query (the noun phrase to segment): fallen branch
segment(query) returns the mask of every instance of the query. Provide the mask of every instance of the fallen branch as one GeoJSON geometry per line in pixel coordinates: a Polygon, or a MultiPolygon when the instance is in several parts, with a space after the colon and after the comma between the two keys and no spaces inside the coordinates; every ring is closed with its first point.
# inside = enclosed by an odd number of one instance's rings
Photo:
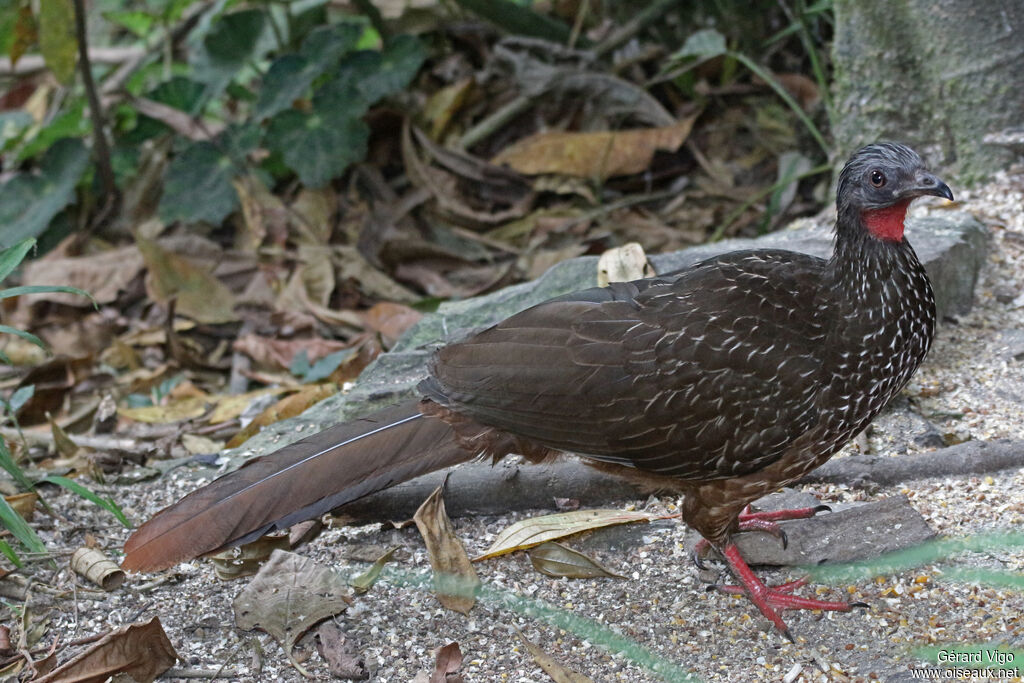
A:
{"type": "MultiPolygon", "coordinates": [[[[361,499],[341,508],[339,512],[363,521],[402,520],[410,518],[425,498],[450,474],[445,493],[446,510],[450,516],[465,516],[533,509],[553,509],[555,498],[577,499],[584,508],[640,498],[650,493],[632,483],[590,467],[579,459],[566,457],[552,464],[534,465],[504,461],[495,466],[480,462],[468,463],[447,471],[432,473],[361,499]]],[[[856,455],[832,460],[805,478],[802,483],[828,482],[859,486],[869,483],[888,485],[925,478],[982,474],[1000,470],[1024,467],[1024,440],[1000,440],[991,442],[973,441],[928,453],[905,456],[856,455]]]]}

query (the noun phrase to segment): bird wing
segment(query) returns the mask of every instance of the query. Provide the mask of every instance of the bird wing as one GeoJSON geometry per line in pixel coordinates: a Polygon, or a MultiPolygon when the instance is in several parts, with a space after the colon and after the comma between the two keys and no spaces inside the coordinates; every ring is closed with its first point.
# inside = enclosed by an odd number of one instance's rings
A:
{"type": "Polygon", "coordinates": [[[431,377],[420,386],[428,397],[480,422],[557,449],[684,478],[701,480],[739,476],[760,469],[779,457],[791,442],[816,422],[815,395],[821,384],[821,365],[814,352],[825,334],[816,311],[824,260],[784,251],[734,252],[666,276],[582,291],[534,306],[464,341],[441,348],[432,362],[431,377]]]}

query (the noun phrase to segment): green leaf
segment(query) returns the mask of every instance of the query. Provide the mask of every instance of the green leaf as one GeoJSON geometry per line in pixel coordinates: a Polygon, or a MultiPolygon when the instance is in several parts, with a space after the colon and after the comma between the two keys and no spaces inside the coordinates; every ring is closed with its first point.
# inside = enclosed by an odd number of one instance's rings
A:
{"type": "Polygon", "coordinates": [[[264,78],[258,101],[254,110],[254,116],[261,120],[291,107],[293,102],[304,95],[316,78],[335,65],[342,56],[352,50],[359,38],[361,27],[346,22],[313,30],[303,43],[300,54],[288,54],[274,61],[264,78]]]}
{"type": "Polygon", "coordinates": [[[10,562],[16,567],[19,568],[23,567],[23,564],[18,556],[11,546],[0,538],[0,553],[7,557],[10,562]]]}
{"type": "Polygon", "coordinates": [[[204,221],[217,226],[233,211],[238,207],[238,198],[231,181],[237,173],[230,159],[217,146],[207,141],[199,141],[192,144],[169,163],[164,175],[164,186],[158,207],[158,216],[165,222],[182,221],[188,223],[204,221]]]}
{"type": "Polygon", "coordinates": [[[156,20],[155,16],[147,12],[123,10],[124,11],[109,11],[103,13],[103,17],[109,21],[126,29],[138,37],[143,38],[147,36],[154,25],[156,20]]]}
{"type": "Polygon", "coordinates": [[[0,251],[0,283],[24,260],[24,258],[36,243],[34,238],[29,237],[22,240],[18,243],[0,251]]]}
{"type": "Polygon", "coordinates": [[[409,35],[399,35],[387,45],[381,54],[381,61],[377,73],[361,84],[361,90],[370,102],[373,103],[384,97],[400,91],[407,87],[418,72],[426,57],[423,45],[417,38],[409,35]]]}
{"type": "Polygon", "coordinates": [[[39,46],[47,66],[58,80],[64,84],[69,84],[74,75],[77,51],[77,41],[74,22],[74,11],[72,0],[40,0],[39,11],[39,46]]]}
{"type": "Polygon", "coordinates": [[[84,99],[77,99],[68,104],[50,123],[39,130],[34,137],[19,149],[16,157],[19,162],[33,158],[49,149],[58,141],[63,138],[75,138],[82,137],[89,132],[89,123],[84,114],[84,99]]]}
{"type": "Polygon", "coordinates": [[[75,187],[89,163],[89,153],[81,140],[68,138],[56,142],[44,155],[36,172],[23,172],[16,175],[0,187],[0,224],[3,228],[0,238],[0,248],[14,243],[25,238],[38,236],[45,230],[53,218],[73,200],[75,187]]]}
{"type": "Polygon", "coordinates": [[[299,55],[288,54],[274,61],[265,75],[254,112],[254,117],[261,120],[291,107],[293,102],[304,94],[318,74],[307,59],[299,55]]]}
{"type": "Polygon", "coordinates": [[[217,19],[202,41],[191,60],[197,79],[207,85],[207,95],[213,97],[220,93],[243,68],[252,61],[261,59],[273,46],[273,37],[269,28],[265,11],[261,9],[249,9],[226,14],[217,19]]]}
{"type": "Polygon", "coordinates": [[[45,349],[47,348],[44,342],[36,336],[28,332],[5,325],[0,325],[0,334],[11,334],[20,337],[41,348],[45,349]]]}
{"type": "Polygon", "coordinates": [[[420,41],[413,37],[403,35],[392,41],[384,51],[360,51],[352,54],[343,60],[335,77],[318,90],[317,94],[323,101],[330,101],[338,106],[351,100],[353,88],[359,93],[367,105],[371,105],[383,98],[407,87],[417,73],[425,58],[425,51],[420,41]]]}
{"type": "Polygon", "coordinates": [[[78,288],[67,286],[50,286],[43,285],[39,286],[22,286],[9,288],[0,290],[0,299],[10,298],[15,296],[19,296],[24,294],[60,292],[80,295],[92,299],[90,294],[78,288]]]}
{"type": "Polygon", "coordinates": [[[674,61],[690,58],[696,58],[701,61],[724,55],[727,51],[726,41],[724,35],[714,29],[705,29],[690,35],[683,45],[670,59],[674,61]]]}
{"type": "MultiPolygon", "coordinates": [[[[491,22],[507,33],[536,37],[564,45],[568,42],[571,32],[570,27],[564,23],[507,0],[456,0],[459,5],[491,22]]],[[[578,41],[581,46],[586,46],[589,41],[582,39],[578,41]]]]}
{"type": "Polygon", "coordinates": [[[12,394],[8,402],[8,406],[12,414],[17,412],[34,394],[35,385],[27,385],[19,388],[12,394]]]}
{"type": "Polygon", "coordinates": [[[363,27],[357,23],[342,22],[331,25],[319,27],[311,31],[302,43],[300,54],[319,69],[318,73],[322,73],[335,64],[344,55],[355,49],[363,32],[363,27]]]}
{"type": "Polygon", "coordinates": [[[24,473],[20,466],[15,462],[11,453],[3,437],[0,437],[0,465],[12,478],[18,484],[20,488],[26,491],[34,491],[34,485],[24,473]]]}
{"type": "Polygon", "coordinates": [[[347,111],[326,107],[315,107],[312,113],[307,114],[292,110],[281,112],[271,119],[267,133],[266,142],[268,148],[281,154],[284,160],[298,175],[303,184],[311,188],[321,187],[342,173],[351,164],[365,157],[370,130],[363,120],[347,111]]]}
{"type": "Polygon", "coordinates": [[[109,512],[126,528],[132,528],[131,523],[127,519],[119,507],[113,500],[101,497],[86,487],[72,480],[62,476],[52,475],[43,478],[38,481],[43,482],[48,482],[62,487],[93,503],[109,512]]]}
{"type": "Polygon", "coordinates": [[[0,150],[6,151],[10,146],[23,138],[25,134],[32,125],[34,121],[32,117],[28,112],[21,110],[0,112],[0,150]]]}
{"type": "Polygon", "coordinates": [[[0,495],[0,521],[29,552],[44,554],[47,552],[44,544],[35,532],[19,514],[11,508],[8,502],[0,495]]]}

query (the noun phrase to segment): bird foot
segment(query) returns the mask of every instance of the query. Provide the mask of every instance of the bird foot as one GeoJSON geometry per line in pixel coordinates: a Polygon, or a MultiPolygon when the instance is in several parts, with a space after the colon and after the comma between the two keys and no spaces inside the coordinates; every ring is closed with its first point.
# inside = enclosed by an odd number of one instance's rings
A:
{"type": "Polygon", "coordinates": [[[791,594],[797,589],[807,584],[807,579],[803,578],[774,586],[767,586],[753,572],[742,557],[735,543],[730,542],[722,547],[721,551],[741,585],[711,586],[712,589],[729,594],[746,595],[766,618],[791,642],[795,642],[788,628],[778,612],[786,610],[804,609],[849,612],[855,607],[867,608],[868,604],[860,602],[832,601],[799,597],[791,594]]]}
{"type": "MultiPolygon", "coordinates": [[[[749,505],[745,507],[738,517],[737,532],[752,531],[761,531],[775,536],[781,540],[784,549],[788,547],[788,538],[777,522],[787,520],[811,518],[820,512],[832,510],[828,505],[822,504],[818,506],[767,511],[752,512],[749,505]]],[[[692,558],[695,565],[702,570],[706,568],[703,559],[711,549],[711,545],[707,540],[702,538],[695,545],[692,558]]]]}

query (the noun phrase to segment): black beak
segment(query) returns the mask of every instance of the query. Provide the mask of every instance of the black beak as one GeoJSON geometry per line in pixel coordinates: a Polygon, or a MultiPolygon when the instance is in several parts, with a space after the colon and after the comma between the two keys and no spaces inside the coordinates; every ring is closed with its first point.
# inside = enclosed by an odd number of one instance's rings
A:
{"type": "Polygon", "coordinates": [[[915,181],[913,185],[900,194],[905,197],[913,197],[927,195],[932,195],[942,197],[952,201],[954,198],[951,190],[948,185],[932,173],[921,170],[915,176],[915,181]]]}

